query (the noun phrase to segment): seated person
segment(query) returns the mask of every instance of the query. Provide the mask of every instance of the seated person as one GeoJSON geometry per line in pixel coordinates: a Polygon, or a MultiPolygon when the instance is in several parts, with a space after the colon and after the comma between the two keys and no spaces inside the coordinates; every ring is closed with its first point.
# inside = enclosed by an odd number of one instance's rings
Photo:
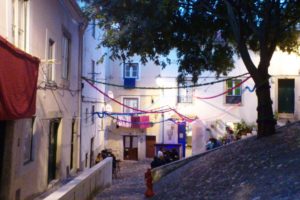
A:
{"type": "Polygon", "coordinates": [[[153,161],[151,163],[151,167],[152,169],[163,165],[165,164],[164,158],[163,157],[157,158],[159,157],[155,156],[153,161]]]}

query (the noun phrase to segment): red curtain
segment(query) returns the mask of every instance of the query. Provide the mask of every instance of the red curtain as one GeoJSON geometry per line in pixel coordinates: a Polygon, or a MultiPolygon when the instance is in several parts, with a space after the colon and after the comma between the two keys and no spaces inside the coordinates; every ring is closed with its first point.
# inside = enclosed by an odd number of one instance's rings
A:
{"type": "Polygon", "coordinates": [[[36,101],[37,81],[38,75],[39,59],[28,54],[15,47],[6,40],[0,36],[0,120],[10,120],[31,117],[35,114],[36,106],[36,101]]]}

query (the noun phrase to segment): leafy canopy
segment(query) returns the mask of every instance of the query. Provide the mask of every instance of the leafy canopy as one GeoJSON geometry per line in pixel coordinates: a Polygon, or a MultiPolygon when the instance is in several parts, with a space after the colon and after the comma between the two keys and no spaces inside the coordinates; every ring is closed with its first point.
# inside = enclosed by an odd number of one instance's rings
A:
{"type": "Polygon", "coordinates": [[[177,53],[180,77],[184,78],[187,74],[192,74],[195,83],[200,73],[207,70],[214,71],[218,74],[225,74],[233,68],[233,55],[236,53],[241,56],[248,70],[253,77],[260,71],[265,72],[273,53],[277,45],[282,51],[297,52],[299,47],[298,35],[300,14],[300,3],[296,0],[191,0],[89,0],[85,10],[89,17],[96,18],[100,27],[106,31],[100,44],[111,49],[111,59],[128,59],[135,54],[140,55],[143,63],[151,60],[163,66],[167,63],[160,61],[160,55],[166,56],[174,49],[177,53]],[[266,66],[254,66],[249,55],[249,50],[258,53],[262,61],[266,61],[266,66]]]}

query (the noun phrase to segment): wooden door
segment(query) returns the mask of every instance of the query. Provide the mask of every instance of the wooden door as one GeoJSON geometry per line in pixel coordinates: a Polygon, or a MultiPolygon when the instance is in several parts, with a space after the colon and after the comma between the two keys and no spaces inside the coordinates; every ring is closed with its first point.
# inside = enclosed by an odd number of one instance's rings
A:
{"type": "Polygon", "coordinates": [[[57,148],[57,137],[59,124],[59,120],[52,120],[50,121],[49,140],[49,147],[48,166],[48,183],[52,180],[56,178],[56,166],[57,148]]]}
{"type": "Polygon", "coordinates": [[[281,113],[294,113],[295,100],[293,99],[295,98],[294,89],[295,86],[294,79],[279,79],[278,82],[278,112],[281,113]]]}
{"type": "Polygon", "coordinates": [[[153,158],[155,155],[155,149],[156,137],[154,136],[146,136],[146,158],[153,158]]]}
{"type": "Polygon", "coordinates": [[[125,136],[123,137],[124,149],[124,160],[138,160],[138,137],[136,136],[125,136]]]}

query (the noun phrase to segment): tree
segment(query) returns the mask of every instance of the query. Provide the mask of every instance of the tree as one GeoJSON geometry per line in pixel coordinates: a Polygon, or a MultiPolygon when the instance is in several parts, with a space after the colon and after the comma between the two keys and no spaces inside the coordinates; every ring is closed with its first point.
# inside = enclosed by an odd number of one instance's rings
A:
{"type": "Polygon", "coordinates": [[[152,60],[164,66],[166,63],[160,60],[160,55],[167,56],[171,50],[176,50],[179,64],[179,82],[188,74],[193,74],[193,82],[197,81],[199,75],[206,70],[215,71],[217,75],[225,74],[233,68],[233,55],[237,54],[241,57],[256,86],[256,93],[258,101],[257,112],[258,136],[267,136],[275,133],[275,121],[272,108],[272,101],[270,95],[270,90],[268,68],[273,54],[276,48],[290,53],[298,51],[299,45],[298,37],[300,14],[300,3],[294,0],[188,0],[90,0],[86,11],[90,17],[98,19],[99,26],[106,31],[100,44],[111,49],[110,59],[126,59],[135,54],[140,55],[143,63],[152,60]],[[250,56],[250,51],[259,55],[260,59],[257,67],[253,62],[250,56]]]}

